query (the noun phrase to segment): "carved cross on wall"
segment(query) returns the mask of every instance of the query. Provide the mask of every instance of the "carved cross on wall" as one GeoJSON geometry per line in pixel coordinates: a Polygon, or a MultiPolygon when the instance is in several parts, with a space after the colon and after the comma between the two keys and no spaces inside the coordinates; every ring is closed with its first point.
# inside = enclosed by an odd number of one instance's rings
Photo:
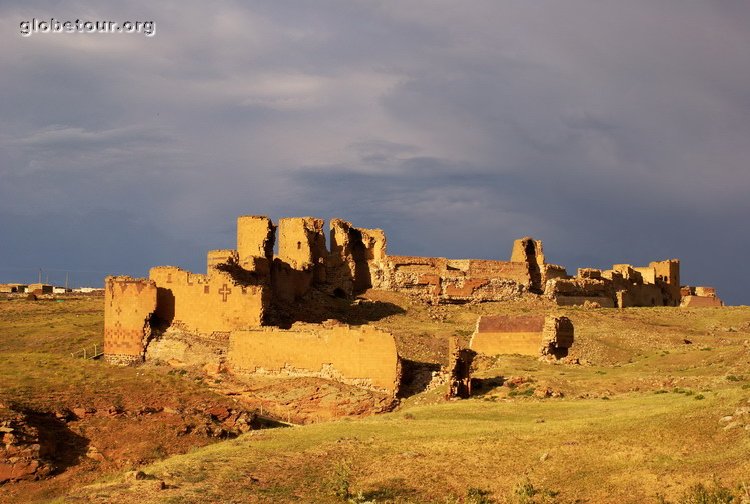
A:
{"type": "Polygon", "coordinates": [[[223,303],[224,302],[228,301],[227,300],[228,295],[232,293],[231,289],[228,288],[227,284],[223,284],[222,288],[218,291],[220,295],[221,294],[223,303]]]}

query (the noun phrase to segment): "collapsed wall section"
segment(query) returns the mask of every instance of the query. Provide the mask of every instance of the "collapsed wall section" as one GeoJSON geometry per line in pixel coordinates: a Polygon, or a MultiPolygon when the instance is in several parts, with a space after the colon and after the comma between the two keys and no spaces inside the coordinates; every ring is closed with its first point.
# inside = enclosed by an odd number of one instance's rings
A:
{"type": "Polygon", "coordinates": [[[679,283],[679,260],[671,259],[663,261],[651,262],[648,266],[634,267],[628,264],[614,264],[612,269],[603,271],[591,268],[580,268],[576,277],[556,278],[546,283],[544,292],[546,296],[555,300],[559,306],[582,305],[588,303],[594,303],[603,307],[678,306],[681,298],[679,283]]]}
{"type": "Polygon", "coordinates": [[[517,354],[535,356],[551,355],[559,358],[567,355],[567,349],[572,346],[574,339],[572,322],[566,317],[559,316],[527,315],[515,316],[503,315],[480,316],[477,321],[477,326],[471,338],[469,347],[476,352],[488,355],[517,354]]]}
{"type": "Polygon", "coordinates": [[[330,251],[326,265],[326,282],[332,292],[339,297],[351,297],[356,294],[362,293],[380,281],[379,272],[386,257],[386,240],[384,232],[379,229],[372,229],[356,228],[349,222],[339,219],[333,219],[330,223],[330,251]]]}
{"type": "Polygon", "coordinates": [[[252,272],[264,283],[269,283],[270,279],[276,228],[267,216],[240,216],[237,220],[237,255],[236,262],[238,266],[247,271],[252,272]]]}
{"type": "Polygon", "coordinates": [[[125,276],[108,276],[105,280],[104,335],[104,358],[108,363],[123,365],[137,364],[143,361],[145,348],[151,333],[150,320],[157,306],[157,287],[153,281],[142,279],[135,279],[125,276]]]}
{"type": "Polygon", "coordinates": [[[318,376],[389,393],[395,396],[400,384],[401,365],[393,335],[370,326],[352,327],[344,325],[322,325],[297,323],[288,330],[273,328],[264,328],[236,331],[230,333],[228,359],[230,368],[236,372],[265,373],[318,376]]]}
{"type": "Polygon", "coordinates": [[[536,293],[541,293],[544,288],[543,277],[544,265],[545,261],[542,246],[542,242],[529,237],[525,237],[520,239],[515,240],[513,245],[510,262],[525,263],[529,277],[529,291],[536,293]]]}
{"type": "Polygon", "coordinates": [[[328,254],[325,237],[323,230],[324,220],[311,217],[302,217],[300,218],[284,218],[279,220],[278,231],[278,254],[273,263],[272,286],[274,296],[281,301],[290,302],[297,300],[309,292],[313,285],[325,282],[326,276],[326,261],[328,254]]]}
{"type": "Polygon", "coordinates": [[[433,302],[457,302],[505,300],[516,297],[528,287],[530,278],[526,263],[475,259],[457,260],[442,258],[403,256],[388,256],[381,264],[382,270],[374,276],[379,280],[372,285],[379,289],[396,291],[414,295],[433,302]]]}

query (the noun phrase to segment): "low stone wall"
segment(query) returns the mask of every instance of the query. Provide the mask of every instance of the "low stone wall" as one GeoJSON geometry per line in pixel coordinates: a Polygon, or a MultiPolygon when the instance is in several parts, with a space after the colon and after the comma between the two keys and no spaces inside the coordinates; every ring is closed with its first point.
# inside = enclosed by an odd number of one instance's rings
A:
{"type": "Polygon", "coordinates": [[[470,342],[470,348],[476,352],[488,355],[516,354],[536,356],[549,355],[560,357],[567,355],[567,349],[572,346],[574,338],[572,322],[566,317],[561,317],[537,315],[526,315],[518,316],[499,315],[495,316],[480,316],[477,322],[477,326],[470,342]]]}
{"type": "Polygon", "coordinates": [[[272,373],[306,376],[318,376],[389,393],[395,395],[400,385],[400,363],[393,335],[370,326],[354,327],[343,325],[300,324],[293,325],[291,329],[263,328],[231,332],[229,340],[228,365],[233,372],[272,373]]]}
{"type": "Polygon", "coordinates": [[[680,307],[688,307],[692,308],[699,307],[722,307],[723,303],[718,297],[688,295],[683,297],[681,302],[680,307]]]}

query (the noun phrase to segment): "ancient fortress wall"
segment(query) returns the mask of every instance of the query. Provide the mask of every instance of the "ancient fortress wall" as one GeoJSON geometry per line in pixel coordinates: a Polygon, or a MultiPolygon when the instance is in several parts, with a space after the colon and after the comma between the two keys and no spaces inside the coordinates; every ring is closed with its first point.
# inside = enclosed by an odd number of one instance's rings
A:
{"type": "Polygon", "coordinates": [[[586,268],[579,269],[577,277],[557,277],[546,282],[544,293],[548,297],[556,300],[559,305],[580,305],[588,302],[597,304],[602,307],[678,306],[681,298],[679,271],[679,260],[673,259],[664,261],[652,262],[647,266],[637,268],[627,264],[616,264],[609,270],[586,268]]]}
{"type": "MultiPolygon", "coordinates": [[[[400,367],[392,336],[368,327],[294,326],[292,330],[265,329],[272,313],[295,313],[301,302],[314,303],[321,293],[350,299],[370,288],[408,293],[431,303],[455,303],[505,300],[528,294],[542,294],[562,305],[593,303],[603,307],[654,306],[678,306],[683,293],[680,289],[679,260],[653,262],[641,268],[619,263],[610,270],[581,269],[576,276],[569,276],[564,267],[547,263],[541,241],[526,237],[514,241],[509,260],[457,259],[388,255],[386,236],[382,230],[358,228],[337,218],[329,223],[330,250],[327,246],[324,220],[306,217],[280,219],[277,226],[266,216],[240,216],[237,220],[237,248],[208,251],[205,275],[170,266],[153,267],[148,279],[108,278],[105,315],[105,354],[109,360],[135,362],[142,359],[149,340],[151,323],[160,329],[171,328],[226,349],[235,369],[320,374],[385,390],[396,391],[400,367]],[[274,243],[278,242],[278,254],[274,255],[274,243]]],[[[551,320],[537,317],[527,320],[481,320],[472,341],[475,349],[483,353],[564,354],[573,340],[573,326],[564,317],[551,320]]],[[[685,295],[690,306],[722,304],[710,290],[697,288],[685,295]]],[[[179,345],[160,340],[157,354],[163,357],[179,345]]]]}
{"type": "Polygon", "coordinates": [[[516,354],[536,356],[545,355],[553,355],[559,357],[567,355],[567,349],[572,346],[574,339],[574,332],[572,322],[566,317],[535,315],[511,316],[500,315],[496,316],[480,316],[477,322],[477,326],[470,341],[470,349],[478,353],[489,355],[516,354]]]}
{"type": "Polygon", "coordinates": [[[151,333],[150,318],[157,306],[157,289],[154,282],[143,279],[135,279],[125,276],[117,276],[105,278],[104,340],[104,350],[105,358],[108,362],[120,364],[130,364],[142,362],[146,343],[151,333]]]}
{"type": "Polygon", "coordinates": [[[502,261],[468,259],[462,260],[405,256],[387,256],[376,275],[377,281],[373,284],[374,288],[408,293],[427,299],[450,302],[483,301],[508,299],[518,295],[531,284],[527,263],[502,261]]]}
{"type": "Polygon", "coordinates": [[[170,265],[151,268],[149,278],[158,288],[156,315],[160,322],[179,327],[189,331],[203,333],[224,332],[251,327],[256,327],[262,324],[265,311],[268,301],[267,289],[263,286],[236,283],[230,274],[215,269],[207,275],[192,273],[170,265]]]}
{"type": "Polygon", "coordinates": [[[354,327],[335,325],[330,327],[314,324],[296,324],[290,329],[263,328],[240,331],[233,331],[230,335],[228,357],[230,368],[236,372],[259,372],[319,376],[396,394],[400,380],[400,364],[393,335],[370,326],[354,327]]]}

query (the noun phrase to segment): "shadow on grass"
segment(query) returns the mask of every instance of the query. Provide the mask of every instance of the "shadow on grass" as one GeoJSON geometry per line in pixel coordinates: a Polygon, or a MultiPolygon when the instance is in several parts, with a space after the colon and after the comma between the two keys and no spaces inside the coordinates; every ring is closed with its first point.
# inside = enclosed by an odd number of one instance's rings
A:
{"type": "Polygon", "coordinates": [[[506,380],[504,376],[494,376],[496,377],[482,378],[471,378],[471,396],[482,396],[492,391],[496,388],[503,386],[506,380]]]}

